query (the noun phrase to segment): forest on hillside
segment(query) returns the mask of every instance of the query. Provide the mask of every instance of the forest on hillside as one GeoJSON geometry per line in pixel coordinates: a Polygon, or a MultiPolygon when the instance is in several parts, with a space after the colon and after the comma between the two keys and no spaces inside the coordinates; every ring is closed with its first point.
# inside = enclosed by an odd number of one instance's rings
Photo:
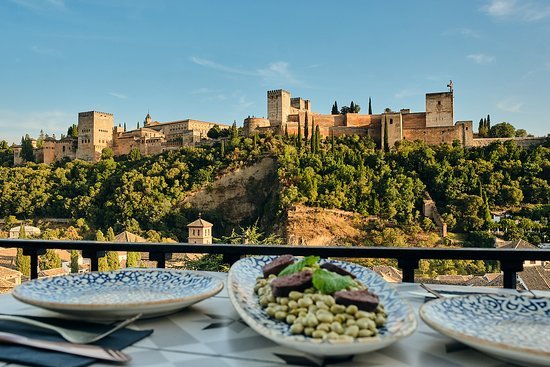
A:
{"type": "MultiPolygon", "coordinates": [[[[107,148],[101,161],[94,164],[81,161],[63,161],[50,165],[30,163],[17,167],[0,167],[0,217],[32,220],[38,218],[71,218],[89,231],[82,238],[94,239],[97,229],[106,232],[110,226],[117,232],[126,230],[156,238],[170,238],[185,242],[187,224],[196,218],[197,210],[181,204],[188,193],[210,184],[223,173],[244,165],[249,165],[268,155],[277,158],[279,199],[273,208],[283,221],[285,210],[297,203],[327,208],[336,208],[376,216],[407,233],[419,227],[429,231],[434,229],[434,223],[421,216],[422,196],[425,190],[432,196],[451,231],[473,234],[473,238],[498,227],[507,239],[523,238],[535,244],[550,239],[548,220],[550,213],[550,147],[544,146],[528,149],[519,147],[513,142],[495,143],[487,147],[465,149],[457,145],[428,146],[420,142],[403,142],[387,152],[379,150],[368,137],[350,136],[322,139],[313,132],[311,137],[279,136],[230,137],[210,145],[169,151],[156,156],[141,157],[136,150],[127,156],[115,158],[107,148]],[[508,210],[508,216],[498,223],[492,222],[490,211],[508,210]]],[[[272,228],[261,228],[268,233],[272,228]]]]}

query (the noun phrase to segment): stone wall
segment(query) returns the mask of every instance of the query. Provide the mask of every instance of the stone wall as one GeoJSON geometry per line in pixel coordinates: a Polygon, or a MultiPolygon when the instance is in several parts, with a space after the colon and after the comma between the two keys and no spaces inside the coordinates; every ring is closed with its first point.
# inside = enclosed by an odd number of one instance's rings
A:
{"type": "Polygon", "coordinates": [[[112,146],[112,131],[114,124],[114,115],[109,113],[93,111],[83,112],[78,114],[78,147],[76,157],[83,160],[95,162],[99,161],[103,148],[112,146]]]}
{"type": "Polygon", "coordinates": [[[426,113],[424,112],[420,112],[416,113],[408,113],[402,114],[403,128],[406,129],[421,128],[425,128],[426,126],[426,113]]]}
{"type": "Polygon", "coordinates": [[[514,137],[510,138],[476,138],[472,139],[472,144],[469,146],[478,147],[487,146],[494,142],[498,141],[503,142],[511,140],[515,142],[518,146],[527,147],[534,146],[543,144],[548,138],[544,137],[525,137],[519,138],[514,137]]]}
{"type": "Polygon", "coordinates": [[[453,92],[443,92],[441,93],[430,93],[426,94],[426,127],[453,126],[454,122],[453,97],[453,92]]]}

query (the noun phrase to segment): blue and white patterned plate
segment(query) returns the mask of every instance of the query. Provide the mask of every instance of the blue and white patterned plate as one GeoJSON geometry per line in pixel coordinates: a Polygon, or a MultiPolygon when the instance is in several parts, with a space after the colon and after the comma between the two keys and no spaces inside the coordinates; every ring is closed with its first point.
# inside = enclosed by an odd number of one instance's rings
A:
{"type": "Polygon", "coordinates": [[[193,272],[178,270],[152,269],[127,269],[116,271],[73,274],[56,277],[35,279],[24,283],[15,288],[12,293],[15,298],[23,302],[46,309],[90,319],[118,319],[141,313],[146,317],[153,317],[169,313],[186,307],[218,293],[223,289],[223,282],[217,278],[193,272]]]}
{"type": "Polygon", "coordinates": [[[272,261],[275,257],[271,256],[251,257],[242,259],[231,267],[228,277],[228,291],[231,302],[241,317],[253,330],[279,344],[308,353],[320,356],[337,356],[358,354],[373,351],[387,346],[394,342],[411,334],[417,326],[417,321],[412,308],[399,295],[396,289],[371,270],[356,264],[333,260],[320,260],[331,262],[351,272],[373,292],[377,294],[387,313],[388,317],[386,325],[379,330],[379,335],[369,338],[358,338],[352,342],[332,341],[324,341],[301,335],[292,335],[289,330],[289,325],[268,316],[258,303],[258,299],[253,290],[257,276],[262,276],[262,269],[264,265],[272,261]]]}
{"type": "Polygon", "coordinates": [[[420,309],[420,316],[426,323],[434,329],[465,344],[499,358],[522,364],[532,364],[550,366],[550,298],[525,296],[521,295],[506,295],[486,294],[484,295],[472,295],[437,299],[424,304],[420,309]]]}

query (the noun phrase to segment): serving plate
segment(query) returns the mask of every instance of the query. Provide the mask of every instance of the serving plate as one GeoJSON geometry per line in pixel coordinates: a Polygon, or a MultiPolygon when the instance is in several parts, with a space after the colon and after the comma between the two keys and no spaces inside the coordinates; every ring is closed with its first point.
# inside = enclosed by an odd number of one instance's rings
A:
{"type": "Polygon", "coordinates": [[[316,339],[302,335],[294,335],[290,333],[290,325],[269,317],[259,304],[257,296],[253,290],[257,276],[262,276],[262,267],[273,260],[275,256],[264,256],[262,257],[250,257],[239,260],[231,268],[228,275],[228,291],[231,302],[243,320],[254,330],[265,337],[282,345],[308,353],[320,356],[338,356],[358,354],[373,351],[387,346],[394,342],[411,334],[417,326],[417,321],[412,307],[400,297],[395,288],[371,270],[356,264],[333,260],[321,260],[321,262],[331,262],[351,272],[373,292],[379,296],[381,302],[384,306],[388,316],[386,325],[379,329],[379,335],[368,338],[357,338],[353,342],[333,341],[316,339]]]}
{"type": "Polygon", "coordinates": [[[20,285],[13,290],[12,295],[20,301],[43,308],[88,319],[122,319],[132,315],[143,313],[142,318],[153,317],[173,312],[186,307],[218,293],[223,289],[223,282],[216,278],[189,271],[158,269],[124,269],[124,270],[75,274],[56,277],[35,279],[20,285]]]}
{"type": "Polygon", "coordinates": [[[546,366],[550,366],[550,298],[519,295],[480,294],[437,299],[426,303],[420,307],[420,316],[430,327],[446,335],[472,347],[498,358],[522,364],[532,364],[546,366]]]}

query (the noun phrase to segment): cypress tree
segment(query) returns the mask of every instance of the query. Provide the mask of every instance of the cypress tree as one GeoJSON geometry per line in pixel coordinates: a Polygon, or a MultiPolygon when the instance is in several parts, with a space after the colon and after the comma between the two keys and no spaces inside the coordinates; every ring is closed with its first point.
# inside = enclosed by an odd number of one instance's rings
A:
{"type": "Polygon", "coordinates": [[[297,142],[297,146],[299,150],[301,146],[302,137],[301,130],[301,125],[299,121],[298,122],[297,142]]]}
{"type": "Polygon", "coordinates": [[[315,153],[315,141],[316,135],[315,126],[313,123],[312,128],[312,132],[310,144],[310,149],[312,153],[315,153]]]}
{"type": "Polygon", "coordinates": [[[19,248],[18,247],[15,260],[15,264],[18,271],[19,271],[24,275],[28,277],[30,276],[30,257],[28,256],[24,256],[23,253],[23,249],[19,248]]]}
{"type": "Polygon", "coordinates": [[[317,125],[315,131],[315,151],[316,153],[319,152],[320,146],[320,129],[319,125],[317,125]]]}
{"type": "Polygon", "coordinates": [[[372,109],[371,102],[371,98],[369,97],[368,112],[369,115],[372,115],[372,109]]]}
{"type": "Polygon", "coordinates": [[[225,156],[225,142],[223,139],[221,142],[220,154],[222,158],[225,156]]]}
{"type": "Polygon", "coordinates": [[[486,124],[487,130],[489,131],[491,127],[490,124],[490,116],[489,114],[487,115],[486,124]]]}
{"type": "Polygon", "coordinates": [[[256,132],[253,137],[253,149],[255,150],[257,147],[258,134],[256,132]]]}
{"type": "MultiPolygon", "coordinates": [[[[308,124],[309,126],[308,119],[308,114],[306,111],[305,116],[304,134],[304,138],[306,142],[308,141],[309,131],[308,124]]],[[[312,129],[312,135],[313,133],[313,127],[312,129]]]]}
{"type": "Polygon", "coordinates": [[[285,138],[288,138],[289,137],[288,130],[288,126],[289,125],[285,124],[285,138]]]}
{"type": "Polygon", "coordinates": [[[127,131],[126,122],[125,121],[123,126],[124,128],[125,133],[127,131]]]}
{"type": "Polygon", "coordinates": [[[140,127],[140,123],[138,120],[137,125],[137,129],[141,128],[140,127]]]}
{"type": "Polygon", "coordinates": [[[70,265],[71,269],[71,273],[78,273],[79,269],[78,258],[79,260],[79,254],[77,250],[71,250],[70,265]]]}
{"type": "Polygon", "coordinates": [[[349,111],[351,113],[355,113],[355,105],[353,101],[352,100],[350,104],[349,111]]]}
{"type": "Polygon", "coordinates": [[[335,101],[332,108],[331,114],[335,115],[339,114],[339,110],[337,104],[337,102],[335,101]]]}

